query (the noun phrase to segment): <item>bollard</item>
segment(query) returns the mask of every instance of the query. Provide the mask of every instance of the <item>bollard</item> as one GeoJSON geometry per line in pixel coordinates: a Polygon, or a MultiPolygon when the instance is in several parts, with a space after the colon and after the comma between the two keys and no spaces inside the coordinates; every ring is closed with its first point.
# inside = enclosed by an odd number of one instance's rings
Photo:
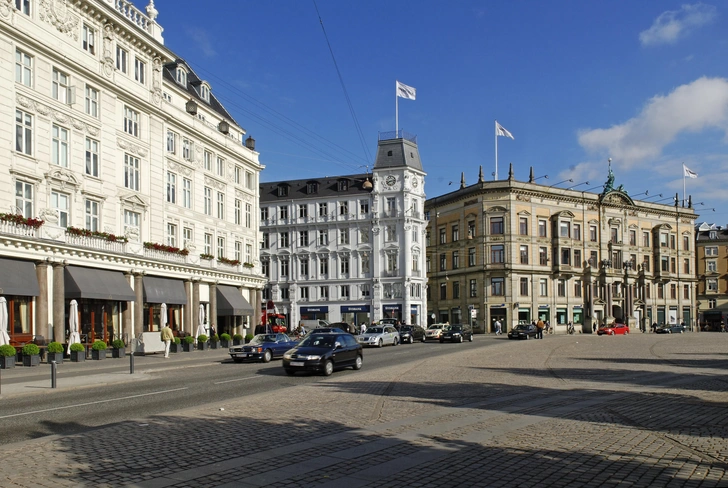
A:
{"type": "Polygon", "coordinates": [[[130,356],[130,374],[134,374],[134,353],[135,352],[131,351],[130,356]]]}
{"type": "Polygon", "coordinates": [[[57,387],[57,362],[52,360],[51,365],[51,388],[54,389],[57,387]]]}

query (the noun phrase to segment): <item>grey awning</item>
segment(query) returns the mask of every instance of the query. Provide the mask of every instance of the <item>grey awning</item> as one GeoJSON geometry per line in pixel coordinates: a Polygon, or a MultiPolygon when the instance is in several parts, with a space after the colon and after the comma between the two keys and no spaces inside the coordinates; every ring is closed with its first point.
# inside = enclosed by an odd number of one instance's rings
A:
{"type": "Polygon", "coordinates": [[[34,263],[27,261],[23,261],[8,259],[0,259],[0,294],[5,295],[32,296],[39,296],[39,287],[34,263]]]}
{"type": "Polygon", "coordinates": [[[67,266],[64,273],[65,297],[69,299],[80,298],[108,300],[123,301],[134,301],[136,297],[135,293],[129,285],[122,272],[97,269],[73,266],[67,266]]]}
{"type": "Polygon", "coordinates": [[[217,314],[221,316],[240,316],[253,315],[254,309],[241,294],[240,290],[232,286],[218,285],[217,288],[217,314]]]}
{"type": "Polygon", "coordinates": [[[183,283],[182,281],[148,276],[143,276],[144,299],[146,303],[161,303],[183,305],[188,302],[183,283]]]}

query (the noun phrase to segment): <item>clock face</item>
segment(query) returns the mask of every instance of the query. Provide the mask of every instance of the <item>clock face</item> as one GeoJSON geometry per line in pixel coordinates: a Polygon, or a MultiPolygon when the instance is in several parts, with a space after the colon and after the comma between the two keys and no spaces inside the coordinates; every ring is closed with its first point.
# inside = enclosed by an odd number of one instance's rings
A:
{"type": "Polygon", "coordinates": [[[385,182],[388,186],[394,186],[396,183],[396,177],[392,175],[390,175],[386,177],[385,182]]]}
{"type": "Polygon", "coordinates": [[[412,185],[415,188],[419,187],[418,186],[418,180],[417,178],[413,178],[412,185]]]}

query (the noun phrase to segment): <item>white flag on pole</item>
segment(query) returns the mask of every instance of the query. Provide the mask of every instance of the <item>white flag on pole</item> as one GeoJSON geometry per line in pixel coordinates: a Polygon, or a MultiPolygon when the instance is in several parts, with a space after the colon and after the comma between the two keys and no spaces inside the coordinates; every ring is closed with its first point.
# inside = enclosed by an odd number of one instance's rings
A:
{"type": "Polygon", "coordinates": [[[507,130],[496,121],[496,136],[503,136],[508,137],[514,140],[514,136],[507,130]]]}
{"type": "Polygon", "coordinates": [[[416,100],[416,89],[400,82],[396,80],[396,90],[397,96],[403,98],[412,100],[416,100]]]}
{"type": "Polygon", "coordinates": [[[692,178],[697,178],[698,176],[699,175],[695,172],[691,170],[683,164],[684,174],[685,177],[692,178]]]}

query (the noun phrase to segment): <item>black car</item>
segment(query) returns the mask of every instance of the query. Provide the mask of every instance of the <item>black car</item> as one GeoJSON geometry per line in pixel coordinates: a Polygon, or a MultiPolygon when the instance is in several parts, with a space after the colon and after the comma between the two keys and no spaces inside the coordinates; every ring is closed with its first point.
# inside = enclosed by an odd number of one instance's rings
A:
{"type": "Polygon", "coordinates": [[[654,332],[657,333],[671,334],[672,333],[684,333],[686,329],[686,325],[676,324],[665,324],[655,328],[654,332]]]}
{"type": "Polygon", "coordinates": [[[536,337],[538,330],[536,326],[532,324],[520,324],[515,326],[512,330],[508,332],[508,338],[511,339],[525,339],[525,340],[536,337]]]}
{"type": "Polygon", "coordinates": [[[296,347],[287,351],[283,356],[283,367],[287,375],[293,375],[297,371],[305,371],[321,373],[327,377],[336,369],[351,367],[355,370],[361,369],[363,362],[363,348],[351,334],[343,332],[332,332],[320,333],[314,331],[303,339],[296,347]]]}
{"type": "Polygon", "coordinates": [[[458,342],[462,343],[466,339],[472,342],[473,340],[473,333],[472,329],[469,325],[459,324],[451,325],[441,333],[439,340],[441,344],[446,341],[453,342],[458,342]]]}
{"type": "Polygon", "coordinates": [[[415,325],[403,325],[399,327],[400,343],[404,344],[407,343],[411,344],[416,341],[426,342],[426,338],[425,329],[419,326],[415,325]]]}

